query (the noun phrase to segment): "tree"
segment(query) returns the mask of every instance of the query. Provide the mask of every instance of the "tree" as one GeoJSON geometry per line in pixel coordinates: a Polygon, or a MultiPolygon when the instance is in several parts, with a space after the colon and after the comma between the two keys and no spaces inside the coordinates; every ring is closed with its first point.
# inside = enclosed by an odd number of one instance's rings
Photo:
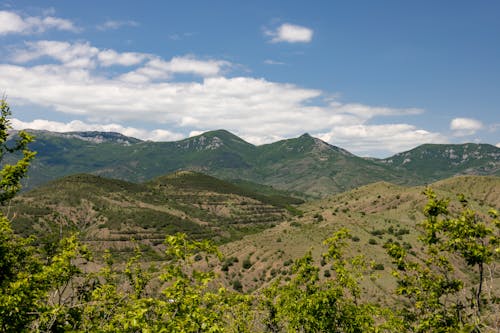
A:
{"type": "Polygon", "coordinates": [[[324,242],[328,247],[328,251],[324,255],[325,260],[330,261],[332,265],[333,273],[331,278],[324,280],[319,279],[319,268],[315,264],[310,252],[303,257],[295,261],[293,268],[294,277],[287,283],[276,282],[264,292],[263,301],[263,306],[267,313],[266,325],[268,330],[274,332],[286,331],[291,332],[378,332],[383,330],[386,323],[382,318],[383,309],[373,304],[363,303],[360,299],[361,288],[359,284],[363,274],[364,261],[362,257],[356,257],[351,260],[344,258],[343,250],[350,235],[346,229],[341,229],[324,242]]]}
{"type": "MultiPolygon", "coordinates": [[[[25,239],[15,236],[8,219],[2,214],[0,218],[0,329],[4,331],[9,330],[21,330],[29,320],[30,314],[37,308],[36,301],[43,295],[42,288],[37,288],[38,282],[32,278],[32,273],[41,271],[41,262],[33,259],[34,248],[30,247],[31,239],[25,239]]],[[[11,127],[8,117],[11,115],[9,106],[4,98],[0,100],[0,158],[2,162],[6,156],[21,151],[23,155],[15,164],[5,164],[0,172],[0,204],[3,205],[21,189],[21,179],[26,175],[29,163],[35,154],[27,148],[27,144],[33,140],[26,132],[19,132],[19,140],[12,147],[7,144],[11,127]]]]}
{"type": "MultiPolygon", "coordinates": [[[[52,329],[58,326],[57,322],[63,312],[62,300],[69,283],[79,271],[74,262],[75,258],[86,253],[85,248],[78,243],[75,236],[65,239],[56,245],[50,256],[43,256],[39,247],[34,246],[34,237],[25,238],[15,235],[8,218],[0,213],[0,331],[18,331],[52,329]],[[49,291],[53,291],[50,298],[49,291]]],[[[28,144],[34,139],[24,131],[17,132],[18,139],[12,144],[8,141],[11,127],[9,121],[10,109],[5,99],[0,99],[0,158],[3,163],[3,167],[0,172],[0,204],[5,205],[21,188],[21,180],[27,173],[29,164],[36,154],[28,148],[28,144]],[[13,164],[5,164],[5,157],[15,158],[20,151],[22,156],[13,164]]]]}
{"type": "MultiPolygon", "coordinates": [[[[490,211],[490,220],[484,221],[468,205],[467,201],[463,195],[458,196],[461,206],[461,212],[455,215],[450,213],[448,200],[439,198],[430,188],[424,192],[428,198],[428,202],[424,209],[425,219],[421,225],[423,233],[420,239],[425,248],[425,256],[420,260],[410,260],[404,248],[394,243],[388,245],[388,252],[396,265],[395,275],[398,283],[397,294],[407,297],[411,304],[402,311],[407,323],[407,329],[416,332],[460,332],[479,331],[490,324],[484,313],[484,306],[495,306],[496,295],[491,295],[490,299],[486,299],[483,294],[484,274],[486,265],[499,257],[500,251],[499,224],[497,211],[490,211]],[[471,287],[471,295],[464,298],[465,282],[456,277],[453,261],[461,260],[465,265],[477,270],[476,282],[471,287]]],[[[492,308],[490,312],[494,313],[499,310],[492,308]]]]}
{"type": "Polygon", "coordinates": [[[35,155],[35,152],[29,150],[27,146],[34,139],[29,134],[23,131],[18,132],[19,139],[11,146],[8,145],[9,132],[12,128],[10,124],[9,117],[11,114],[10,108],[4,97],[0,101],[0,162],[4,162],[4,157],[8,154],[13,154],[17,152],[22,152],[22,157],[14,164],[5,164],[0,172],[0,204],[4,205],[8,200],[14,197],[21,188],[21,180],[27,173],[29,164],[35,155]]]}

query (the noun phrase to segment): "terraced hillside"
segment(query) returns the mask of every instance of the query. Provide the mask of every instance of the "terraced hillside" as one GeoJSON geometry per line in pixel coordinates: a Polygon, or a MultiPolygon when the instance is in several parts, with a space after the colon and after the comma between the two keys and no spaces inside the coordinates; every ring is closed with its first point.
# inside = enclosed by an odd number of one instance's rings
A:
{"type": "Polygon", "coordinates": [[[69,176],[53,182],[17,197],[4,211],[11,218],[16,231],[23,234],[35,234],[45,238],[57,238],[61,234],[79,232],[83,239],[99,249],[110,247],[119,250],[129,251],[131,246],[130,239],[140,240],[142,245],[151,248],[160,244],[168,233],[184,232],[197,239],[209,238],[219,242],[226,242],[276,225],[290,217],[291,205],[301,203],[300,199],[288,197],[282,192],[275,191],[274,196],[266,196],[205,175],[193,172],[179,172],[155,179],[148,183],[138,184],[86,174],[69,176]]]}

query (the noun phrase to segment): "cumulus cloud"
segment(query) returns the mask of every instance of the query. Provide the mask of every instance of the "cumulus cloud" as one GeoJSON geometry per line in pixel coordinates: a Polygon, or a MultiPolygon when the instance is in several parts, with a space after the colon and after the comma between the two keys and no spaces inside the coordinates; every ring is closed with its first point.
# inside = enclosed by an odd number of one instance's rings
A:
{"type": "Polygon", "coordinates": [[[93,67],[95,64],[95,57],[99,54],[99,50],[95,47],[91,46],[88,42],[73,43],[43,40],[42,41],[32,42],[26,42],[26,48],[15,50],[12,56],[12,60],[17,63],[24,63],[44,57],[48,57],[58,61],[69,67],[93,67]]]}
{"type": "Polygon", "coordinates": [[[149,130],[131,127],[127,127],[117,124],[91,124],[76,120],[66,123],[41,119],[25,122],[15,118],[10,121],[13,129],[19,130],[23,129],[44,130],[56,132],[94,131],[109,132],[117,132],[130,137],[135,137],[143,140],[160,141],[172,141],[182,139],[184,135],[166,130],[162,129],[149,130]]]}
{"type": "Polygon", "coordinates": [[[432,142],[433,143],[445,143],[449,141],[440,134],[427,131],[408,124],[397,124],[369,125],[359,124],[350,126],[334,126],[330,132],[318,134],[318,137],[326,141],[344,148],[350,151],[356,152],[359,154],[372,154],[375,152],[382,154],[386,152],[397,153],[414,147],[419,144],[432,142]]]}
{"type": "Polygon", "coordinates": [[[479,130],[483,128],[483,124],[479,121],[471,118],[456,118],[451,121],[450,126],[450,130],[454,131],[454,135],[459,136],[463,136],[472,135],[478,131],[479,130]]]}
{"type": "Polygon", "coordinates": [[[47,15],[42,17],[38,16],[23,16],[11,11],[0,11],[0,35],[15,34],[25,34],[42,33],[48,30],[52,29],[66,31],[78,32],[80,29],[75,26],[73,22],[69,20],[47,15]]]}
{"type": "Polygon", "coordinates": [[[500,142],[496,144],[496,147],[500,148],[500,142]]]}
{"type": "Polygon", "coordinates": [[[314,33],[312,29],[302,26],[286,23],[284,23],[278,27],[274,30],[265,30],[265,34],[271,38],[272,43],[284,42],[291,43],[308,43],[312,41],[313,33],[314,33]]]}
{"type": "Polygon", "coordinates": [[[12,58],[15,62],[0,64],[0,89],[5,90],[12,103],[27,103],[41,106],[60,113],[70,114],[80,121],[67,124],[48,122],[39,119],[37,124],[24,124],[28,127],[67,131],[76,130],[111,130],[145,139],[157,140],[178,138],[209,129],[227,129],[255,144],[261,144],[296,136],[306,132],[317,135],[329,142],[350,149],[354,152],[376,151],[386,146],[391,152],[409,148],[421,143],[443,141],[442,136],[405,124],[381,125],[367,125],[370,120],[378,117],[412,115],[422,113],[421,109],[411,108],[403,109],[371,106],[357,103],[341,103],[317,89],[308,89],[292,84],[272,82],[263,78],[243,77],[224,77],[224,71],[231,68],[231,64],[222,60],[201,60],[192,55],[165,60],[157,56],[139,53],[122,53],[108,49],[102,50],[84,42],[71,44],[62,42],[41,41],[26,45],[25,50],[18,50],[12,58]],[[175,76],[178,72],[201,76],[201,81],[176,81],[175,76]],[[99,66],[115,65],[125,66],[126,72],[99,71],[99,66]],[[154,131],[137,129],[123,124],[137,122],[159,129],[154,131]],[[36,66],[28,63],[34,59],[38,59],[36,66]]]}
{"type": "Polygon", "coordinates": [[[99,52],[97,58],[102,65],[105,66],[117,65],[126,66],[130,66],[138,64],[145,60],[148,56],[144,54],[132,52],[127,52],[119,53],[111,49],[107,49],[99,52]]]}
{"type": "Polygon", "coordinates": [[[220,74],[224,69],[232,66],[229,62],[221,60],[201,60],[191,55],[177,57],[173,57],[170,61],[166,61],[156,56],[144,53],[128,52],[120,52],[110,49],[99,49],[90,45],[88,42],[78,42],[74,43],[44,40],[33,42],[26,42],[25,47],[14,51],[11,58],[15,63],[24,63],[44,57],[48,57],[58,61],[67,67],[77,67],[92,68],[98,65],[105,67],[114,65],[127,66],[137,65],[147,60],[147,64],[126,74],[122,77],[140,76],[142,82],[152,79],[164,79],[169,77],[174,73],[193,74],[201,76],[214,76],[220,74]]]}
{"type": "Polygon", "coordinates": [[[205,77],[215,76],[221,73],[224,68],[230,67],[230,63],[226,61],[208,60],[199,60],[192,56],[189,55],[184,57],[175,57],[168,61],[157,58],[152,58],[143,66],[120,76],[120,79],[125,82],[134,83],[146,83],[150,81],[169,79],[173,74],[190,74],[205,77]]]}
{"type": "Polygon", "coordinates": [[[139,26],[139,23],[133,20],[108,20],[103,23],[97,26],[97,29],[102,31],[109,30],[115,30],[124,27],[135,27],[139,26]]]}

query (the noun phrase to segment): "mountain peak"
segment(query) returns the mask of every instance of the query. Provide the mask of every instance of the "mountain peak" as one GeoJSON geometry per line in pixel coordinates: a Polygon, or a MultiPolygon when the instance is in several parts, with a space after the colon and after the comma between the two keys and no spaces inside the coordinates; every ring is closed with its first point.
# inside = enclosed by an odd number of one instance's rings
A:
{"type": "Polygon", "coordinates": [[[186,149],[203,150],[215,150],[222,147],[227,147],[239,149],[254,148],[254,146],[235,135],[227,130],[220,129],[218,130],[208,131],[196,136],[190,137],[186,139],[182,140],[178,142],[178,146],[186,149]]]}

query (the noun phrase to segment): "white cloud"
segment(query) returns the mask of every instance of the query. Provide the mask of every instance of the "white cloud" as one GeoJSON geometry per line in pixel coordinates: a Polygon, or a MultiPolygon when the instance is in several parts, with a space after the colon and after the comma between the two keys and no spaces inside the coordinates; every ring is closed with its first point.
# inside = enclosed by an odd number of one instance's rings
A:
{"type": "Polygon", "coordinates": [[[92,46],[87,42],[79,42],[75,43],[41,40],[43,41],[29,42],[25,42],[25,48],[15,50],[12,56],[12,60],[17,63],[24,63],[44,57],[49,57],[62,63],[67,67],[79,67],[92,68],[98,65],[106,67],[113,65],[130,66],[139,64],[148,59],[148,62],[143,66],[123,75],[123,77],[142,76],[141,83],[150,79],[165,79],[174,73],[195,74],[203,77],[208,76],[214,76],[220,74],[223,70],[231,66],[230,62],[219,60],[201,60],[191,55],[179,57],[174,57],[169,61],[165,61],[155,56],[149,54],[132,52],[124,52],[120,53],[111,49],[107,49],[101,50],[92,46]]]}
{"type": "Polygon", "coordinates": [[[314,33],[312,29],[302,26],[285,23],[274,30],[266,30],[265,34],[271,38],[270,42],[275,43],[281,42],[296,43],[307,43],[311,42],[314,33]]]}
{"type": "Polygon", "coordinates": [[[212,76],[216,75],[220,73],[223,67],[229,66],[230,63],[226,61],[218,61],[214,60],[202,61],[196,59],[192,56],[187,56],[185,57],[175,57],[170,61],[166,67],[169,71],[176,73],[188,73],[197,74],[201,76],[212,76]]]}
{"type": "Polygon", "coordinates": [[[50,29],[77,32],[81,30],[75,26],[74,23],[69,20],[51,16],[46,16],[42,17],[36,16],[27,16],[23,17],[15,12],[9,11],[0,11],[0,35],[15,34],[25,34],[42,33],[50,29]]]}
{"type": "Polygon", "coordinates": [[[387,116],[410,115],[415,115],[420,114],[424,112],[424,110],[417,108],[398,109],[394,108],[384,107],[375,107],[356,103],[342,104],[336,101],[333,101],[329,104],[332,109],[336,110],[336,112],[341,113],[354,115],[359,118],[368,120],[376,116],[387,116]]]}
{"type": "Polygon", "coordinates": [[[372,154],[375,152],[383,153],[388,152],[395,153],[407,150],[424,143],[445,143],[449,141],[443,136],[437,133],[433,133],[425,130],[419,129],[412,125],[406,124],[363,125],[363,124],[348,126],[334,126],[330,132],[317,135],[318,137],[326,141],[344,148],[350,151],[360,154],[372,154]]]}
{"type": "Polygon", "coordinates": [[[126,66],[130,66],[135,65],[140,63],[147,58],[147,55],[139,53],[129,52],[119,53],[113,50],[109,49],[105,50],[99,52],[97,56],[98,59],[103,66],[119,65],[126,66]]]}
{"type": "Polygon", "coordinates": [[[215,76],[221,74],[224,69],[230,67],[230,63],[226,61],[208,60],[199,60],[192,56],[188,55],[183,57],[174,57],[169,62],[156,57],[151,58],[144,66],[124,74],[120,76],[122,81],[132,83],[146,83],[150,81],[170,79],[173,74],[190,74],[205,77],[215,76]]]}
{"type": "Polygon", "coordinates": [[[350,149],[354,152],[377,151],[387,145],[389,151],[399,151],[401,147],[410,148],[420,143],[444,141],[441,136],[406,124],[378,125],[366,125],[369,120],[383,116],[399,116],[420,114],[423,110],[413,108],[403,109],[370,106],[357,103],[344,104],[316,89],[307,89],[291,84],[273,82],[262,78],[244,77],[223,77],[223,72],[232,65],[224,60],[201,60],[191,55],[164,60],[157,56],[139,53],[120,53],[113,50],[101,50],[85,42],[72,44],[61,42],[43,41],[27,44],[25,50],[18,50],[13,58],[18,64],[0,64],[0,90],[7,92],[11,104],[25,103],[72,115],[81,122],[65,124],[39,121],[38,128],[65,130],[114,130],[124,134],[148,139],[177,138],[208,129],[227,129],[257,145],[299,135],[305,132],[322,135],[327,141],[350,149]],[[99,71],[99,66],[108,66],[113,64],[131,67],[125,74],[118,72],[99,71]],[[178,82],[174,80],[177,73],[187,73],[201,76],[203,80],[178,82]],[[138,121],[149,127],[163,129],[154,131],[145,130],[136,134],[134,125],[126,125],[138,121]],[[25,62],[37,59],[43,64],[30,65],[25,62]],[[42,56],[53,60],[45,63],[42,56]]]}
{"type": "Polygon", "coordinates": [[[12,128],[18,130],[24,129],[43,130],[58,132],[91,131],[113,132],[117,132],[127,136],[138,138],[143,140],[160,141],[172,141],[182,139],[184,135],[166,130],[161,129],[149,130],[131,127],[127,127],[117,124],[91,124],[76,120],[66,123],[41,119],[37,119],[32,121],[26,122],[13,118],[11,121],[12,128]]]}
{"type": "Polygon", "coordinates": [[[133,20],[126,20],[122,21],[118,20],[108,20],[103,23],[97,26],[97,29],[102,31],[109,30],[114,30],[118,29],[122,27],[135,27],[139,26],[139,23],[133,20]]]}
{"type": "Polygon", "coordinates": [[[26,42],[26,49],[19,49],[15,51],[12,57],[13,62],[24,63],[46,56],[58,61],[69,67],[83,67],[87,68],[95,66],[95,61],[94,57],[100,53],[98,49],[92,46],[87,42],[73,43],[54,41],[41,40],[43,41],[31,42],[26,42]]]}
{"type": "Polygon", "coordinates": [[[187,38],[192,37],[198,33],[192,32],[185,32],[183,33],[175,33],[168,35],[168,37],[170,40],[177,41],[187,38]]]}
{"type": "Polygon", "coordinates": [[[273,60],[269,59],[265,59],[267,60],[264,60],[264,64],[271,65],[285,65],[285,63],[283,62],[273,60]]]}
{"type": "Polygon", "coordinates": [[[463,136],[472,135],[482,128],[483,128],[483,124],[479,121],[471,118],[456,118],[451,121],[450,125],[450,129],[454,131],[454,135],[459,136],[463,136]]]}

